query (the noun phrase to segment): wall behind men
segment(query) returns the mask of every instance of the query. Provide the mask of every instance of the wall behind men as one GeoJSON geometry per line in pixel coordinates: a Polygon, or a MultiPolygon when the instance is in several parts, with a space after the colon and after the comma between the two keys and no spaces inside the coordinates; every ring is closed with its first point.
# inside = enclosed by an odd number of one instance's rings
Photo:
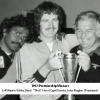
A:
{"type": "MultiPolygon", "coordinates": [[[[73,27],[74,21],[77,15],[78,14],[82,11],[88,10],[92,10],[96,11],[100,13],[100,0],[45,0],[47,1],[51,1],[55,2],[61,6],[62,6],[65,11],[65,12],[67,15],[67,23],[68,27],[73,27]]],[[[0,0],[0,21],[4,18],[10,16],[15,15],[22,12],[22,10],[26,10],[33,9],[40,3],[43,1],[46,1],[44,0],[0,0]]]]}

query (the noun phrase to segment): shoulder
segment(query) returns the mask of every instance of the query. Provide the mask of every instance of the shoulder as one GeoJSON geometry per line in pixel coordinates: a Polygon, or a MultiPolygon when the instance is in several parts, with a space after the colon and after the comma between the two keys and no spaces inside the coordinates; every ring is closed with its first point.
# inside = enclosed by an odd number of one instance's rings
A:
{"type": "Polygon", "coordinates": [[[31,56],[35,54],[40,48],[41,50],[41,44],[44,44],[40,42],[41,43],[35,42],[31,43],[25,43],[22,48],[18,51],[21,55],[26,55],[31,56]]]}
{"type": "Polygon", "coordinates": [[[68,46],[70,51],[73,47],[74,47],[78,45],[79,45],[79,43],[75,34],[66,34],[64,38],[62,38],[62,44],[63,42],[64,46],[68,46]]]}
{"type": "Polygon", "coordinates": [[[0,46],[0,55],[5,55],[5,53],[1,48],[0,46]]]}
{"type": "Polygon", "coordinates": [[[21,49],[20,48],[19,52],[31,51],[32,48],[34,48],[34,43],[25,43],[21,49]]]}
{"type": "Polygon", "coordinates": [[[75,34],[67,34],[65,37],[66,41],[70,44],[72,48],[78,45],[79,45],[78,39],[77,38],[75,34]]]}

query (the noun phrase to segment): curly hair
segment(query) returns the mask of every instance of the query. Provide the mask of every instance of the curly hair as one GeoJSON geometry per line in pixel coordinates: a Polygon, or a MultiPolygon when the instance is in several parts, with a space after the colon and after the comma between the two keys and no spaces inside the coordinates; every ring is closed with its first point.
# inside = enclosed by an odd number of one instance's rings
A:
{"type": "Polygon", "coordinates": [[[29,42],[30,44],[32,37],[33,39],[33,32],[34,34],[33,26],[30,22],[30,20],[26,17],[21,14],[15,16],[13,16],[9,18],[6,18],[1,22],[0,27],[0,39],[2,39],[4,30],[5,28],[6,32],[8,32],[14,27],[18,27],[16,26],[22,27],[28,29],[29,33],[28,37],[26,41],[27,42],[29,42]]]}
{"type": "Polygon", "coordinates": [[[43,2],[37,6],[34,10],[29,10],[32,12],[27,14],[30,18],[34,25],[34,30],[37,34],[38,37],[40,34],[40,21],[44,13],[45,14],[51,14],[52,13],[58,15],[59,24],[59,28],[57,33],[59,37],[60,33],[60,32],[62,28],[64,25],[63,25],[65,21],[64,22],[65,14],[63,10],[60,6],[55,3],[49,1],[45,1],[43,2]]]}
{"type": "Polygon", "coordinates": [[[76,28],[78,23],[81,19],[82,20],[90,18],[94,19],[98,22],[100,22],[100,14],[94,11],[83,11],[85,12],[81,12],[77,17],[75,21],[76,28]]]}

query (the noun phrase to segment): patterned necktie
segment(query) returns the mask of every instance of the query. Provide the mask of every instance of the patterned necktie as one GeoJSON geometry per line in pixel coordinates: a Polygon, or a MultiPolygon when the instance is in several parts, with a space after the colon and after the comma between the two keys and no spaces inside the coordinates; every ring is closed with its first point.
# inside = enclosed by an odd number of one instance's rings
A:
{"type": "Polygon", "coordinates": [[[9,57],[11,60],[12,63],[14,56],[13,52],[12,54],[9,55],[9,57]]]}
{"type": "Polygon", "coordinates": [[[8,56],[12,59],[13,59],[13,53],[8,56]]]}

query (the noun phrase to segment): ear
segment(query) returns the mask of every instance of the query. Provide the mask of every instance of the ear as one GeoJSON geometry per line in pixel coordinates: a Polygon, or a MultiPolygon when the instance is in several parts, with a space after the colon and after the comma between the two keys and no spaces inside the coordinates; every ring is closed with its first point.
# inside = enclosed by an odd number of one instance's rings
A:
{"type": "Polygon", "coordinates": [[[97,23],[97,26],[96,31],[97,29],[96,34],[99,38],[100,36],[100,23],[97,23]]]}
{"type": "Polygon", "coordinates": [[[97,31],[97,33],[96,33],[99,38],[100,36],[100,28],[98,28],[97,31]]]}
{"type": "Polygon", "coordinates": [[[73,24],[72,27],[75,31],[77,29],[75,24],[73,24]]]}
{"type": "Polygon", "coordinates": [[[6,34],[6,29],[3,29],[3,36],[7,35],[6,34]]]}

